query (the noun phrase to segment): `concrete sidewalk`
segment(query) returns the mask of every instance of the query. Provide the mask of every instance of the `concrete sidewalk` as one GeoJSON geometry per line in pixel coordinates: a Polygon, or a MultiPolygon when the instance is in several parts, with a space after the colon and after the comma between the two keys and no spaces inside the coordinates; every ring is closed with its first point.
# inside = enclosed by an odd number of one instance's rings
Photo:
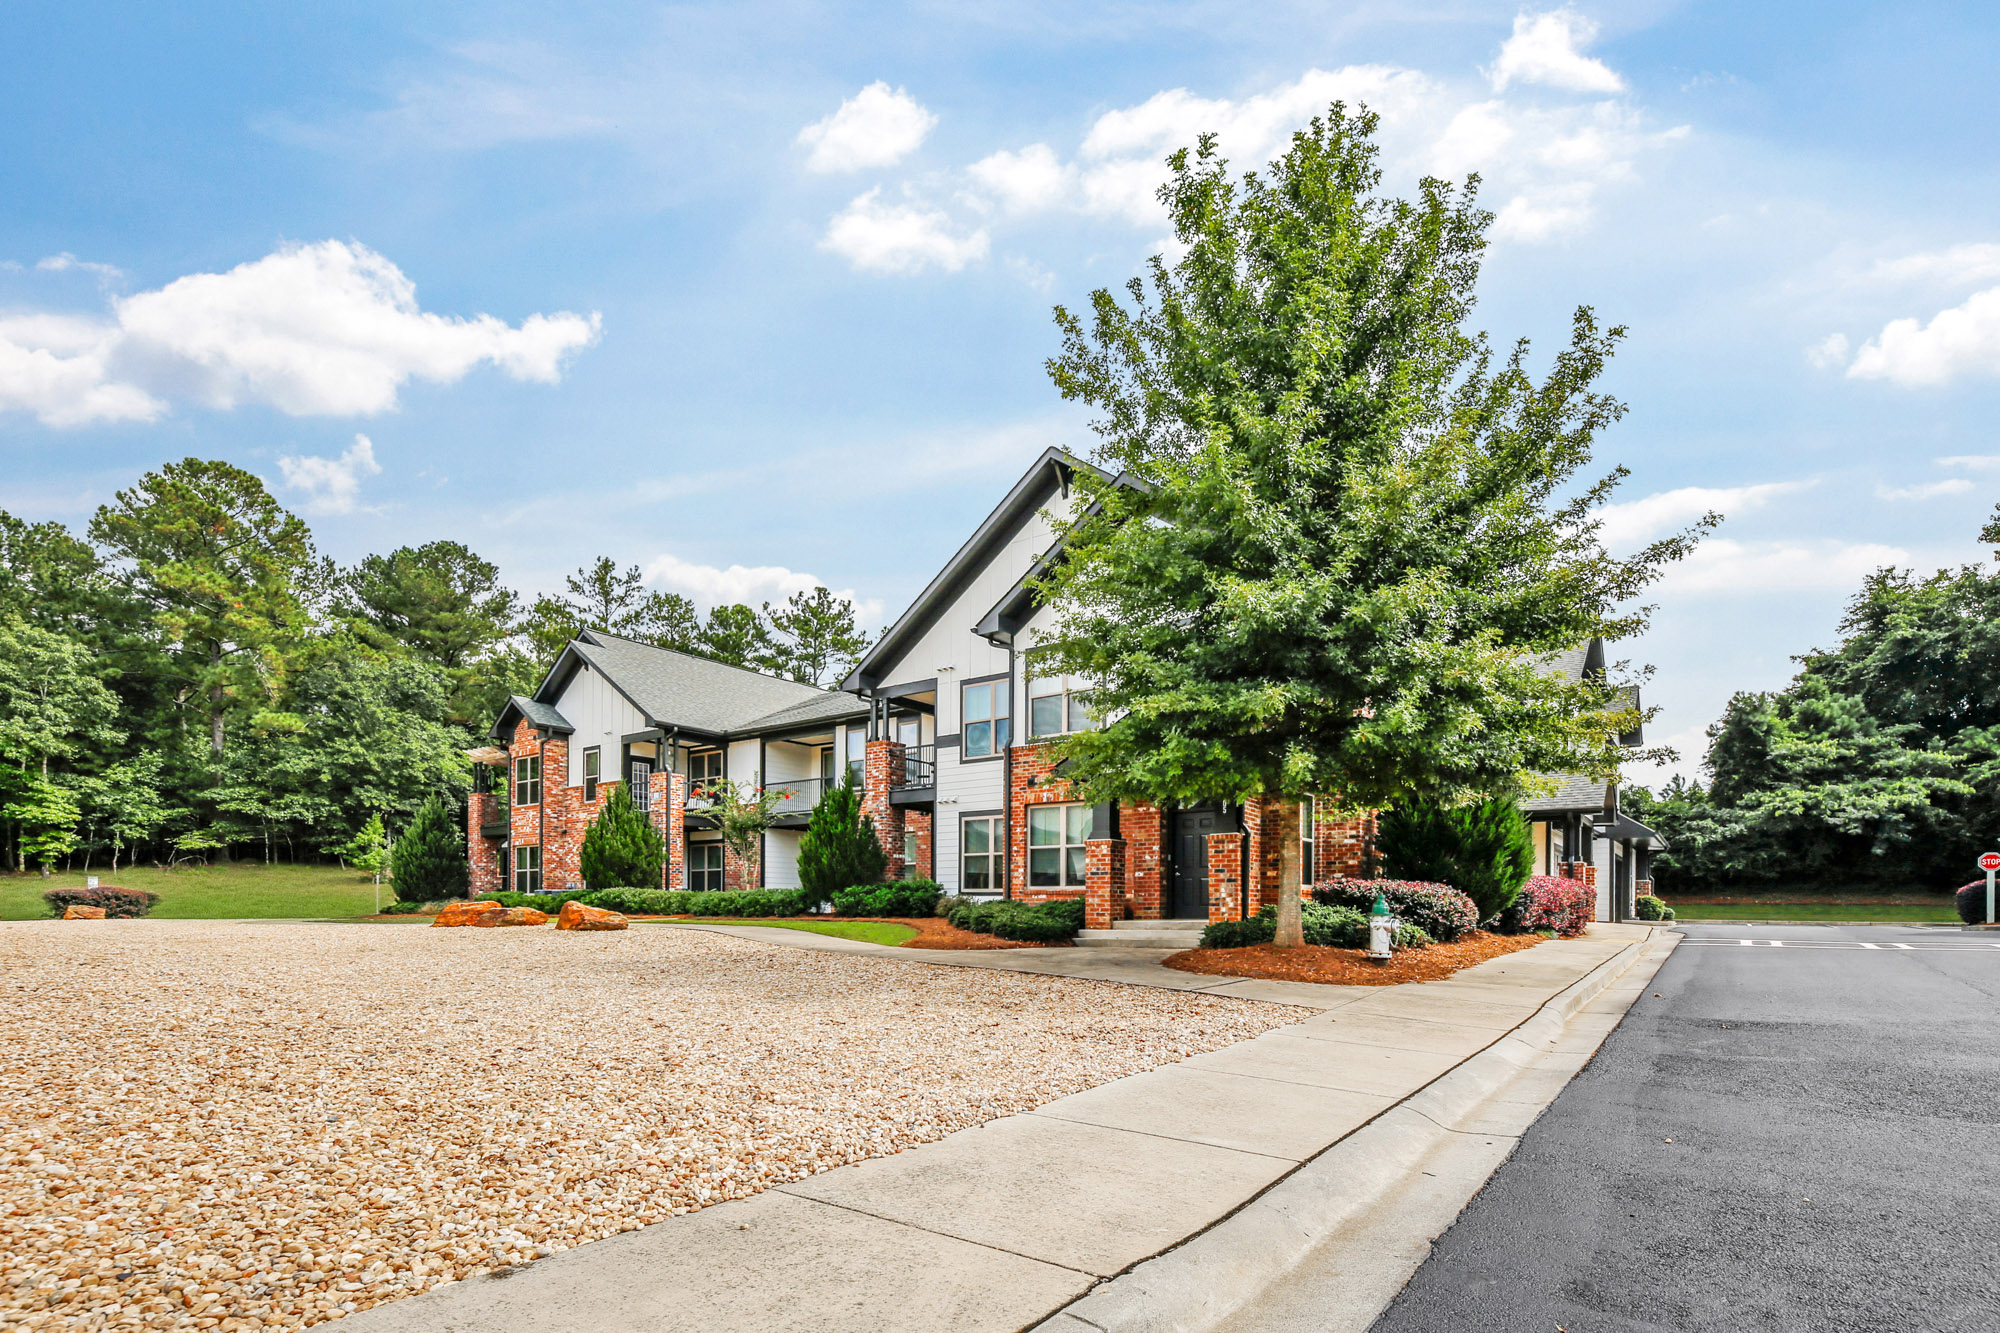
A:
{"type": "MultiPolygon", "coordinates": [[[[812,1330],[816,1333],[1021,1329],[1053,1316],[1068,1328],[1099,1326],[1059,1312],[1084,1298],[1129,1315],[1104,1326],[1199,1327],[1169,1318],[1176,1287],[1116,1276],[1193,1255],[1198,1274],[1209,1251],[1183,1242],[1220,1235],[1227,1219],[1358,1131],[1415,1119],[1435,1130],[1418,1098],[1454,1070],[1484,1071],[1520,1033],[1561,1027],[1582,1000],[1636,962],[1654,932],[1642,927],[1594,926],[1587,936],[1496,959],[1441,982],[1381,988],[1289,987],[1319,993],[1318,1016],[1231,1047],[1104,1085],[886,1158],[870,1160],[566,1252],[510,1274],[469,1280],[353,1315],[343,1326],[366,1331],[628,1333],[674,1330],[812,1330]]],[[[919,950],[879,949],[904,961],[1042,971],[1060,954],[1060,975],[1089,976],[1108,960],[1124,974],[1101,979],[1214,991],[1216,979],[1191,976],[1140,961],[1080,950],[1001,951],[981,959],[910,958],[919,950]]],[[[828,940],[842,952],[876,952],[878,947],[828,940]]],[[[1239,1293],[1223,1303],[1223,1314],[1249,1298],[1239,1293]]]]}

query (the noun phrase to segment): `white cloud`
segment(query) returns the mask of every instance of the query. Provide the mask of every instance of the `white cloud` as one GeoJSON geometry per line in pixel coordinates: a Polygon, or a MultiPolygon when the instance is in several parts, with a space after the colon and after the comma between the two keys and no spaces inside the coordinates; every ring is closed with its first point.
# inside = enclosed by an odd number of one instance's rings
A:
{"type": "Polygon", "coordinates": [[[374,457],[372,442],[367,436],[357,434],[352,445],[335,459],[312,456],[285,456],[278,461],[286,486],[304,495],[308,512],[319,514],[348,514],[356,510],[361,482],[368,477],[379,475],[382,469],[374,457]]]}
{"type": "Polygon", "coordinates": [[[0,409],[29,410],[49,425],[156,418],[175,397],[225,409],[245,403],[264,403],[292,415],[370,415],[394,408],[400,388],[412,378],[450,384],[486,362],[516,380],[555,383],[568,356],[597,340],[600,318],[569,313],[530,316],[516,327],[493,316],[447,317],[420,309],[414,284],[388,259],[358,243],[329,242],[290,246],[221,274],[191,274],[155,290],[113,300],[108,321],[39,315],[0,319],[0,409]]]}
{"type": "Polygon", "coordinates": [[[1596,36],[1597,24],[1569,9],[1536,14],[1522,13],[1515,18],[1512,34],[1504,43],[1489,76],[1493,89],[1503,91],[1513,82],[1544,85],[1574,92],[1614,94],[1625,90],[1622,78],[1600,61],[1582,54],[1580,48],[1588,46],[1596,36]]]}
{"type": "Polygon", "coordinates": [[[858,270],[888,274],[912,274],[934,267],[954,272],[988,255],[989,237],[983,228],[962,235],[953,233],[951,219],[944,213],[914,205],[883,203],[879,186],[858,197],[831,220],[819,247],[844,257],[858,270]]]}
{"type": "Polygon", "coordinates": [[[1962,455],[1941,457],[1935,460],[1938,466],[1964,468],[1974,470],[1983,470],[2000,469],[2000,454],[1994,455],[1962,455]]]}
{"type": "Polygon", "coordinates": [[[842,103],[836,111],[800,131],[796,141],[810,149],[806,168],[816,172],[837,172],[892,165],[917,149],[937,122],[937,117],[910,97],[903,88],[892,89],[885,81],[877,81],[842,103]]]}
{"type": "MultiPolygon", "coordinates": [[[[644,568],[646,580],[689,597],[703,611],[718,605],[743,603],[756,607],[765,602],[780,603],[796,592],[808,592],[824,583],[815,575],[778,566],[747,567],[739,564],[723,568],[689,562],[665,553],[644,568]]],[[[884,609],[879,599],[857,599],[852,589],[834,591],[832,595],[853,605],[859,622],[870,625],[880,620],[884,609]]]]}
{"type": "Polygon", "coordinates": [[[1976,293],[1960,305],[1941,311],[1925,325],[1915,318],[1894,319],[1860,349],[1846,371],[1848,378],[1885,379],[1904,387],[1941,386],[1960,376],[2000,374],[2000,286],[1976,293]]]}
{"type": "Polygon", "coordinates": [[[1657,589],[1663,596],[1730,595],[1756,595],[1785,592],[1851,591],[1863,577],[1884,566],[1908,566],[1911,557],[1905,549],[1879,544],[1846,544],[1834,540],[1743,542],[1722,538],[1710,538],[1702,542],[1688,558],[1670,567],[1657,589]]]}
{"type": "Polygon", "coordinates": [[[1612,549],[1627,549],[1682,527],[1714,510],[1727,517],[1755,511],[1776,497],[1806,488],[1810,482],[1776,482],[1729,488],[1686,487],[1604,507],[1598,514],[1603,523],[1599,537],[1612,549]]]}
{"type": "Polygon", "coordinates": [[[1052,148],[1037,142],[1017,152],[999,151],[968,167],[968,174],[1010,212],[1033,212],[1055,207],[1065,202],[1073,187],[1074,170],[1060,161],[1052,148]]]}
{"type": "Polygon", "coordinates": [[[122,270],[110,264],[79,260],[70,252],[63,252],[56,255],[43,258],[37,262],[36,267],[40,271],[61,272],[74,270],[92,273],[102,282],[116,281],[124,276],[122,270]]]}
{"type": "Polygon", "coordinates": [[[1954,478],[1931,483],[1924,483],[1898,488],[1890,488],[1879,484],[1874,488],[1878,498],[1894,501],[1919,501],[1968,492],[1975,488],[1971,480],[1963,478],[1954,478]]]}
{"type": "Polygon", "coordinates": [[[1492,231],[1496,238],[1522,241],[1531,243],[1578,231],[1587,225],[1593,215],[1594,186],[1588,182],[1572,182],[1536,192],[1524,192],[1511,197],[1496,213],[1492,231]]]}
{"type": "Polygon", "coordinates": [[[1816,369],[1826,370],[1841,367],[1847,362],[1850,346],[1846,334],[1835,332],[1807,348],[1805,354],[1808,363],[1816,369]]]}
{"type": "Polygon", "coordinates": [[[2000,276],[2000,243],[1968,243],[1876,263],[1871,271],[1873,277],[1890,281],[1926,280],[1950,284],[1983,281],[2000,276]]]}

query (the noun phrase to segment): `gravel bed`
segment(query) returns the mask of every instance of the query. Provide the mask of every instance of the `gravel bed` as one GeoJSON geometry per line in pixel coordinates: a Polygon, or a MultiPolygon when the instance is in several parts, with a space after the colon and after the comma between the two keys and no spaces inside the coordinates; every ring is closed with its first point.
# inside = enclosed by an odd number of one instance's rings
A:
{"type": "Polygon", "coordinates": [[[0,925],[0,991],[10,1020],[0,1083],[0,1328],[294,1328],[905,1147],[1309,1017],[1309,1010],[1111,984],[816,953],[694,931],[424,930],[324,924],[115,921],[0,925]]]}

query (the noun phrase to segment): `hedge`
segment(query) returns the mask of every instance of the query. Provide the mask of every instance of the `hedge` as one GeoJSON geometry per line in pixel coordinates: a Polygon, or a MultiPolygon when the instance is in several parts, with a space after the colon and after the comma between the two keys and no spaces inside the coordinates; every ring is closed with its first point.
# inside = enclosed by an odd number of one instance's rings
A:
{"type": "Polygon", "coordinates": [[[1634,908],[1637,919],[1648,921],[1671,921],[1675,919],[1674,911],[1655,895],[1645,894],[1636,896],[1634,908]]]}
{"type": "MultiPolygon", "coordinates": [[[[1306,902],[1301,904],[1302,927],[1306,945],[1365,949],[1369,943],[1369,917],[1351,908],[1306,902]]],[[[1213,922],[1203,932],[1201,948],[1230,948],[1271,943],[1275,935],[1276,905],[1266,905],[1257,916],[1245,921],[1228,920],[1213,922]]],[[[1420,927],[1405,922],[1393,937],[1394,948],[1419,948],[1432,942],[1430,936],[1420,927]]]]}
{"type": "Polygon", "coordinates": [[[1547,929],[1567,938],[1582,934],[1595,915],[1596,895],[1594,888],[1581,881],[1557,876],[1534,876],[1527,881],[1515,903],[1501,917],[1499,927],[1505,933],[1524,933],[1547,929]]]}
{"type": "Polygon", "coordinates": [[[1371,910],[1378,894],[1385,898],[1392,912],[1402,921],[1421,927],[1432,940],[1449,943],[1478,928],[1480,917],[1472,898],[1446,884],[1419,881],[1338,879],[1314,886],[1312,897],[1323,905],[1345,907],[1364,914],[1371,910]]]}
{"type": "Polygon", "coordinates": [[[930,917],[936,915],[942,888],[926,878],[885,884],[862,885],[836,891],[831,897],[835,914],[847,917],[930,917]]]}
{"type": "Polygon", "coordinates": [[[1986,881],[1982,879],[1966,885],[1956,892],[1955,903],[1957,913],[1964,924],[1983,924],[1986,920],[1986,881]]]}
{"type": "Polygon", "coordinates": [[[51,917],[61,918],[69,906],[103,907],[107,918],[139,918],[147,916],[160,900],[160,895],[146,891],[112,886],[102,886],[98,888],[58,888],[45,891],[42,895],[51,917]]]}
{"type": "Polygon", "coordinates": [[[980,901],[960,897],[943,899],[937,910],[953,925],[969,931],[1025,942],[1052,942],[1071,939],[1084,926],[1084,904],[1081,899],[1057,900],[1039,904],[1030,904],[1009,900],[980,901]]]}
{"type": "Polygon", "coordinates": [[[506,892],[482,895],[480,901],[496,901],[508,906],[526,906],[554,914],[565,901],[577,900],[591,906],[633,915],[680,915],[733,917],[775,917],[801,915],[803,911],[803,894],[787,890],[699,891],[629,888],[610,888],[598,890],[532,894],[506,892]]]}

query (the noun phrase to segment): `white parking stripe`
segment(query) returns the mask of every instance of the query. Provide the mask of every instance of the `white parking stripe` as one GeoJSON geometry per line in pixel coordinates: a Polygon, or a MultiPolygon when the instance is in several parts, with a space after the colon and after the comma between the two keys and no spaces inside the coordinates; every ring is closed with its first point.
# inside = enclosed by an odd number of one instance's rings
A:
{"type": "Polygon", "coordinates": [[[1880,949],[1881,945],[1869,942],[1860,942],[1860,947],[1867,949],[1880,949]]]}

